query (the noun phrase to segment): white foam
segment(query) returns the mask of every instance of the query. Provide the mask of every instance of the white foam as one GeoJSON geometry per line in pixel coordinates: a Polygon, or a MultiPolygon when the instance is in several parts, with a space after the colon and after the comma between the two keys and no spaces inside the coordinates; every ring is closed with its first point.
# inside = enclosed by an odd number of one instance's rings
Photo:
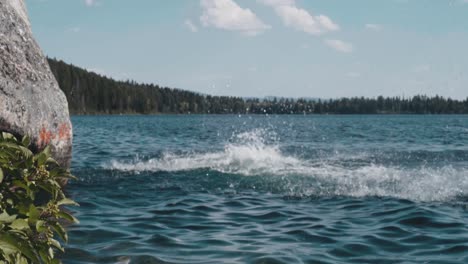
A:
{"type": "MultiPolygon", "coordinates": [[[[198,153],[183,155],[178,155],[167,153],[162,158],[129,162],[111,161],[110,169],[137,173],[145,171],[155,172],[162,171],[185,171],[204,168],[221,172],[250,176],[258,175],[267,176],[294,176],[302,178],[295,182],[292,177],[284,181],[284,189],[290,190],[292,195],[340,195],[360,197],[367,196],[373,196],[394,197],[413,200],[426,201],[440,201],[468,195],[468,170],[464,168],[454,168],[449,165],[438,168],[428,168],[424,167],[408,168],[394,166],[372,165],[367,165],[351,168],[339,165],[337,161],[342,154],[322,160],[303,160],[296,157],[283,154],[277,144],[267,144],[264,139],[265,133],[261,129],[235,136],[233,142],[226,145],[223,151],[208,153],[198,153]],[[304,178],[312,180],[304,182],[304,178]]],[[[357,153],[358,157],[363,156],[357,153]]],[[[269,177],[265,177],[266,182],[269,177]]]]}
{"type": "Polygon", "coordinates": [[[282,174],[287,173],[293,168],[300,167],[302,162],[301,160],[290,156],[286,156],[281,153],[278,145],[268,145],[264,143],[263,130],[256,130],[254,131],[240,134],[235,137],[236,143],[230,143],[226,145],[223,151],[210,153],[202,153],[183,155],[176,155],[169,153],[164,154],[162,158],[154,159],[143,161],[139,160],[129,163],[114,161],[111,162],[111,168],[116,170],[140,172],[143,171],[180,171],[207,168],[225,173],[233,173],[245,175],[272,174],[282,174]]]}
{"type": "MultiPolygon", "coordinates": [[[[330,194],[360,197],[367,196],[394,197],[405,199],[421,201],[444,201],[468,195],[468,171],[465,169],[456,169],[450,166],[438,168],[428,168],[422,167],[410,169],[409,168],[389,167],[378,165],[370,165],[354,169],[349,169],[331,166],[326,166],[313,176],[334,184],[335,188],[332,189],[330,194]]],[[[312,195],[319,190],[315,188],[311,188],[305,191],[305,195],[312,195]]]]}

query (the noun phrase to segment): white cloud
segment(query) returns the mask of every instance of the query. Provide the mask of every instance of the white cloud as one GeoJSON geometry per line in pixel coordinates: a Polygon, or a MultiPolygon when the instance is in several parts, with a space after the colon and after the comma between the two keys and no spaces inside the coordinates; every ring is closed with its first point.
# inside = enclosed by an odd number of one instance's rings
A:
{"type": "Polygon", "coordinates": [[[283,5],[291,6],[295,5],[295,0],[258,0],[258,2],[259,2],[266,5],[275,7],[283,5]]]}
{"type": "Polygon", "coordinates": [[[102,4],[101,1],[95,0],[84,0],[84,2],[87,7],[100,6],[102,4]]]}
{"type": "Polygon", "coordinates": [[[276,8],[277,14],[282,18],[283,22],[286,26],[291,27],[297,30],[306,32],[310,34],[317,35],[322,33],[320,26],[317,22],[306,10],[297,8],[292,6],[281,6],[276,8]]]}
{"type": "Polygon", "coordinates": [[[431,69],[431,65],[427,64],[422,64],[414,66],[411,70],[413,71],[411,72],[420,73],[429,72],[431,69]]]}
{"type": "Polygon", "coordinates": [[[329,31],[336,31],[340,29],[340,27],[336,24],[328,17],[324,15],[320,15],[315,18],[319,21],[319,22],[323,28],[329,31]]]}
{"type": "Polygon", "coordinates": [[[203,10],[203,13],[200,18],[202,25],[206,27],[212,27],[232,31],[237,31],[243,34],[253,36],[261,33],[270,28],[270,26],[261,21],[250,9],[241,8],[237,3],[232,0],[201,0],[200,3],[203,10]]]}
{"type": "Polygon", "coordinates": [[[258,70],[259,69],[255,66],[252,66],[248,68],[248,71],[251,72],[257,72],[258,70]]]}
{"type": "Polygon", "coordinates": [[[96,4],[96,1],[94,0],[85,0],[85,5],[88,6],[92,6],[96,4]]]}
{"type": "Polygon", "coordinates": [[[381,31],[383,28],[383,26],[378,24],[366,24],[365,27],[367,30],[376,31],[381,31]]]}
{"type": "Polygon", "coordinates": [[[317,35],[331,31],[336,31],[341,28],[335,23],[326,15],[321,15],[315,16],[306,10],[296,6],[296,2],[293,0],[256,0],[265,5],[272,7],[280,18],[286,26],[296,29],[296,30],[305,32],[313,35],[317,35]]]}
{"type": "Polygon", "coordinates": [[[328,39],[324,41],[328,46],[340,52],[346,53],[350,53],[353,52],[353,48],[352,44],[345,42],[341,40],[333,39],[328,39]]]}
{"type": "Polygon", "coordinates": [[[198,32],[198,28],[191,20],[187,19],[188,20],[185,20],[184,24],[190,31],[194,33],[198,32]]]}
{"type": "Polygon", "coordinates": [[[448,4],[450,5],[448,6],[455,7],[462,5],[466,5],[468,4],[468,0],[450,0],[448,4]]]}
{"type": "Polygon", "coordinates": [[[66,30],[69,32],[77,33],[81,31],[81,28],[79,27],[71,27],[66,30]]]}
{"type": "Polygon", "coordinates": [[[355,79],[353,78],[357,78],[361,77],[361,73],[357,72],[349,72],[345,75],[350,78],[351,78],[355,79]]]}

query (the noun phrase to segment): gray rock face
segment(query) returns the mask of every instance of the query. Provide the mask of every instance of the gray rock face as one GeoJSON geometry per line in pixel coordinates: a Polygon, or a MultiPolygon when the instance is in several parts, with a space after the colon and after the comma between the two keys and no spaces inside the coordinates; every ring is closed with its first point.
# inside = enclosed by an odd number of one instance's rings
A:
{"type": "Polygon", "coordinates": [[[24,0],[0,0],[0,131],[9,132],[19,136],[30,135],[35,148],[39,150],[50,144],[54,158],[63,166],[69,166],[71,158],[72,140],[72,128],[69,116],[68,105],[65,95],[60,89],[41,50],[33,37],[25,6],[24,0]]]}

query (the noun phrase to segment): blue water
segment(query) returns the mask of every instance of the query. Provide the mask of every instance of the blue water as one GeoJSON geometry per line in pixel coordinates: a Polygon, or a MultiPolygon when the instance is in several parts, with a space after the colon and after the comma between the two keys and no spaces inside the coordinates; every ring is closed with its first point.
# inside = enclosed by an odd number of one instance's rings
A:
{"type": "Polygon", "coordinates": [[[185,116],[122,116],[74,117],[74,146],[73,173],[81,179],[71,183],[67,192],[82,205],[73,209],[82,224],[70,227],[70,242],[63,258],[65,263],[468,263],[468,116],[185,116]]]}

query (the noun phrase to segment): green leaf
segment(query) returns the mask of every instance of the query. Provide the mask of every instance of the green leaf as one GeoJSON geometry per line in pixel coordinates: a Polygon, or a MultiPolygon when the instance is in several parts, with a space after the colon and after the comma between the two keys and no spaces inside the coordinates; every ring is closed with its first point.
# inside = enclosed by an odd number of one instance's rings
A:
{"type": "Polygon", "coordinates": [[[12,229],[8,231],[9,234],[14,235],[15,235],[21,238],[26,237],[27,237],[27,233],[25,231],[21,230],[12,229]]]}
{"type": "Polygon", "coordinates": [[[79,204],[72,200],[68,198],[65,198],[57,202],[57,205],[70,205],[79,206],[79,204]]]}
{"type": "Polygon", "coordinates": [[[37,160],[38,166],[46,165],[45,164],[48,158],[47,155],[43,152],[39,154],[38,154],[36,158],[37,160]]]}
{"type": "Polygon", "coordinates": [[[59,224],[55,223],[56,224],[50,224],[50,225],[61,239],[65,242],[68,242],[68,236],[64,228],[59,224]]]}
{"type": "Polygon", "coordinates": [[[25,240],[20,239],[14,235],[7,233],[1,233],[0,235],[0,239],[3,243],[7,244],[11,247],[15,248],[30,260],[34,263],[40,263],[40,261],[34,251],[34,250],[30,244],[25,240]]]}
{"type": "Polygon", "coordinates": [[[45,223],[46,222],[42,220],[38,220],[36,223],[36,228],[37,232],[42,232],[46,230],[45,223]]]}
{"type": "Polygon", "coordinates": [[[72,179],[76,180],[77,178],[70,173],[69,171],[59,167],[55,168],[50,171],[50,177],[55,178],[59,178],[72,179]]]}
{"type": "Polygon", "coordinates": [[[17,215],[14,215],[10,216],[7,212],[2,212],[4,213],[0,214],[0,222],[3,223],[12,223],[15,219],[16,221],[17,215]]]}
{"type": "Polygon", "coordinates": [[[53,187],[50,186],[50,185],[42,183],[39,183],[36,185],[50,194],[54,193],[53,192],[53,187]]]}
{"type": "Polygon", "coordinates": [[[25,147],[21,146],[19,146],[19,148],[24,156],[24,157],[29,158],[33,156],[33,155],[32,151],[25,147]]]}
{"type": "Polygon", "coordinates": [[[63,174],[59,176],[58,176],[55,178],[68,179],[77,180],[78,178],[69,173],[64,173],[66,174],[63,174]]]}
{"type": "Polygon", "coordinates": [[[48,254],[45,250],[41,250],[40,249],[39,254],[44,264],[45,263],[49,263],[50,256],[48,254]]]}
{"type": "Polygon", "coordinates": [[[6,151],[7,154],[12,154],[11,151],[18,150],[20,146],[7,141],[0,141],[0,147],[2,147],[4,151],[6,151]]]}
{"type": "Polygon", "coordinates": [[[34,162],[33,157],[29,157],[25,160],[25,164],[26,168],[30,168],[32,167],[34,162]]]}
{"type": "Polygon", "coordinates": [[[20,255],[17,259],[17,264],[28,264],[28,263],[27,259],[21,256],[20,255]]]}
{"type": "Polygon", "coordinates": [[[30,225],[33,225],[39,220],[40,214],[39,210],[35,206],[31,204],[29,208],[29,210],[28,217],[29,215],[28,221],[30,225]]]}
{"type": "Polygon", "coordinates": [[[16,140],[16,138],[11,134],[6,132],[2,132],[2,135],[3,139],[8,140],[16,140]]]}
{"type": "Polygon", "coordinates": [[[60,168],[55,168],[51,170],[50,171],[49,173],[50,177],[54,178],[58,176],[58,175],[62,173],[62,169],[60,168]]]}
{"type": "Polygon", "coordinates": [[[26,220],[24,219],[17,219],[11,223],[10,228],[14,229],[19,230],[29,229],[30,228],[26,220]]]}
{"type": "Polygon", "coordinates": [[[19,252],[19,250],[14,246],[9,243],[6,242],[1,239],[1,236],[0,239],[0,248],[6,255],[10,255],[19,252]]]}
{"type": "Polygon", "coordinates": [[[53,259],[55,254],[54,255],[54,251],[52,247],[49,247],[48,252],[49,255],[51,259],[53,259]]]}
{"type": "Polygon", "coordinates": [[[61,261],[57,259],[53,259],[50,264],[61,264],[61,261]]]}
{"type": "Polygon", "coordinates": [[[69,221],[73,223],[79,224],[79,220],[70,214],[66,212],[60,212],[59,211],[58,216],[61,218],[69,221]]]}
{"type": "Polygon", "coordinates": [[[41,153],[45,154],[47,158],[46,157],[46,161],[50,156],[51,158],[51,150],[50,146],[46,146],[48,147],[45,147],[43,151],[41,153]]]}
{"type": "Polygon", "coordinates": [[[65,198],[57,202],[57,205],[68,205],[81,206],[76,202],[71,199],[65,198]]]}
{"type": "Polygon", "coordinates": [[[54,239],[50,239],[51,245],[53,246],[62,252],[65,252],[64,248],[61,245],[59,241],[58,243],[58,241],[54,239]]]}
{"type": "Polygon", "coordinates": [[[6,148],[8,152],[9,151],[19,151],[24,156],[28,157],[33,155],[33,153],[27,148],[17,144],[18,143],[14,143],[5,141],[4,142],[0,142],[0,147],[6,148]]]}
{"type": "Polygon", "coordinates": [[[21,188],[27,191],[31,190],[30,189],[23,181],[18,180],[14,180],[13,182],[13,186],[21,188]]]}
{"type": "Polygon", "coordinates": [[[57,181],[50,179],[46,181],[48,182],[46,183],[48,183],[53,187],[54,187],[58,190],[62,189],[61,188],[61,187],[58,183],[57,181]]]}
{"type": "Polygon", "coordinates": [[[28,147],[29,147],[30,143],[31,145],[31,140],[28,136],[24,136],[21,143],[22,143],[23,146],[28,147]]]}
{"type": "Polygon", "coordinates": [[[59,166],[58,162],[54,159],[50,157],[49,157],[46,162],[46,164],[50,166],[50,165],[59,166]]]}
{"type": "Polygon", "coordinates": [[[31,203],[27,202],[23,202],[25,203],[17,204],[16,208],[17,210],[17,214],[20,215],[27,215],[29,212],[29,207],[31,203]]]}
{"type": "Polygon", "coordinates": [[[4,178],[4,174],[2,169],[0,167],[0,183],[2,183],[4,178]]]}

